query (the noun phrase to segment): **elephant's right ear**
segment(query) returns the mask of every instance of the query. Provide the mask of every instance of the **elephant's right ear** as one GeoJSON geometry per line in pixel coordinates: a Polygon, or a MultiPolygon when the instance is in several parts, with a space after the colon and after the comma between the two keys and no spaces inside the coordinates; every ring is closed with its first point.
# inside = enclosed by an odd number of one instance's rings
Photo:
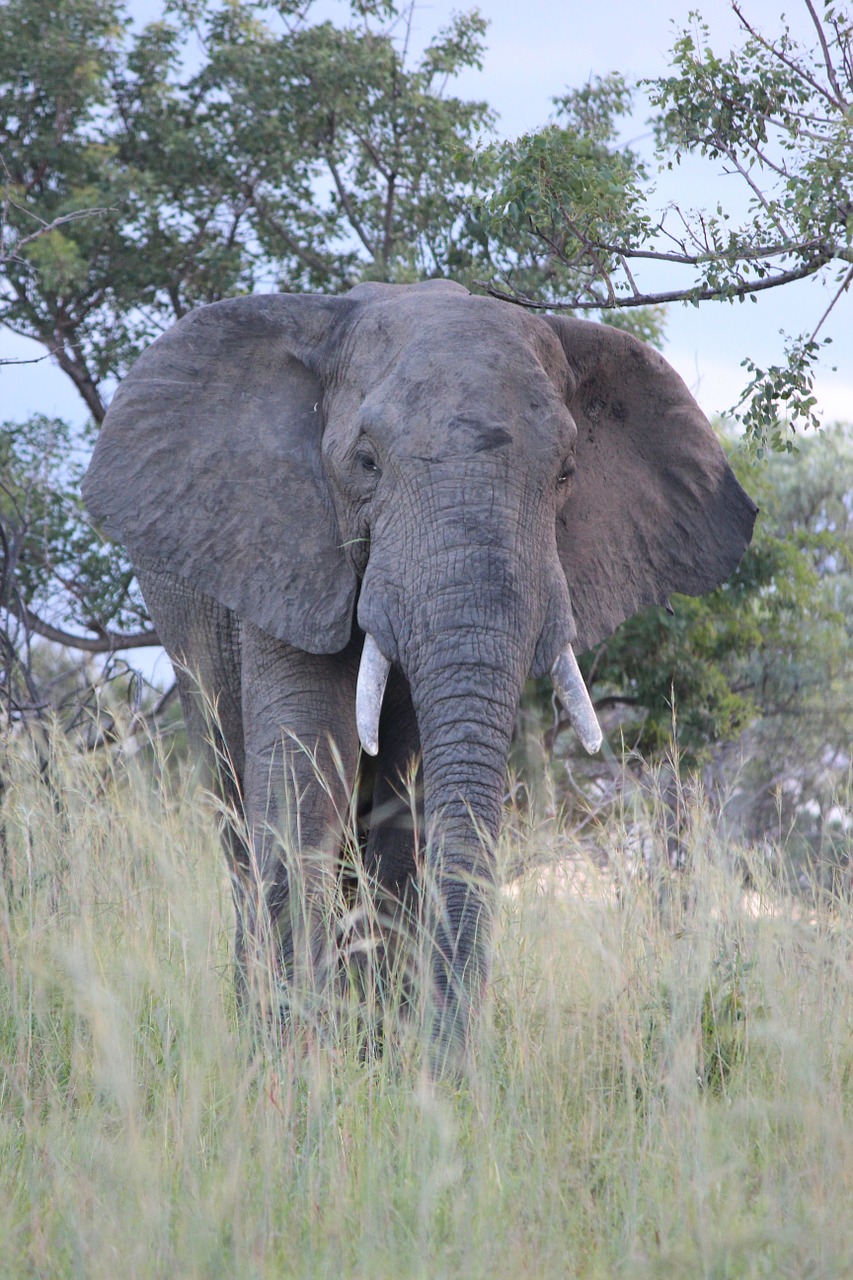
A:
{"type": "Polygon", "coordinates": [[[544,319],[561,342],[569,368],[568,404],[577,424],[577,472],[574,487],[556,527],[557,547],[569,586],[581,651],[609,636],[622,622],[649,604],[666,605],[672,592],[698,596],[715,588],[735,570],[752,536],[757,507],[740,486],[707,419],[677,372],[652,348],[621,330],[575,318],[549,316],[544,319]]]}
{"type": "Polygon", "coordinates": [[[345,324],[350,305],[345,299],[266,295],[223,301],[191,312],[144,353],[118,389],[104,423],[82,490],[91,514],[141,562],[154,560],[271,634],[311,653],[338,652],[350,639],[357,579],[342,546],[321,459],[323,424],[322,387],[314,369],[322,351],[333,347],[335,327],[345,324]]]}

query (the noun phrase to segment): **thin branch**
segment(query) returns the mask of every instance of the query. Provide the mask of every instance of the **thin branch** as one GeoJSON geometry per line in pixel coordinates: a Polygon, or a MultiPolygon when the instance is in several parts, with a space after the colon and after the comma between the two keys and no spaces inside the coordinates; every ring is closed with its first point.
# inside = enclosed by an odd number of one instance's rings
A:
{"type": "Polygon", "coordinates": [[[259,221],[275,233],[283,242],[291,253],[310,270],[324,273],[328,268],[328,264],[320,255],[304,246],[287,229],[281,221],[270,209],[267,201],[262,197],[258,197],[255,202],[255,208],[259,221]]]}
{"type": "Polygon", "coordinates": [[[343,204],[351,225],[356,234],[373,259],[376,259],[376,251],[362,226],[349,196],[344,186],[336,165],[328,152],[324,152],[324,157],[331,173],[340,198],[343,204]]]}
{"type": "Polygon", "coordinates": [[[94,207],[90,209],[76,211],[59,217],[49,223],[45,222],[25,207],[9,199],[8,205],[27,215],[32,217],[42,224],[37,230],[17,240],[7,253],[0,242],[0,263],[16,257],[18,253],[23,247],[39,238],[52,232],[62,225],[98,214],[109,212],[109,207],[94,207]]]}
{"type": "Polygon", "coordinates": [[[816,30],[822,51],[829,81],[836,94],[839,106],[843,108],[845,104],[845,99],[837,80],[834,67],[824,32],[822,24],[815,10],[811,0],[804,0],[816,30]]]}
{"type": "Polygon", "coordinates": [[[738,4],[733,0],[732,8],[745,29],[765,48],[775,57],[815,90],[821,96],[838,109],[843,111],[845,107],[844,99],[836,100],[820,82],[806,72],[801,65],[789,58],[770,41],[760,34],[745,18],[738,4]]]}
{"type": "Polygon", "coordinates": [[[65,631],[45,621],[21,603],[10,602],[7,607],[9,612],[20,619],[30,631],[53,642],[88,653],[112,653],[120,650],[161,645],[161,640],[154,629],[124,635],[103,629],[97,638],[79,636],[65,631]]]}
{"type": "MultiPolygon", "coordinates": [[[[747,184],[775,226],[783,237],[789,237],[790,233],[773,209],[766,197],[752,177],[748,168],[742,165],[735,152],[731,149],[727,149],[726,153],[730,161],[747,184]]],[[[761,156],[757,148],[753,148],[757,155],[761,156]]]]}
{"type": "Polygon", "coordinates": [[[792,175],[784,161],[779,163],[772,160],[765,152],[760,149],[755,141],[749,140],[747,144],[761,165],[773,172],[779,177],[787,181],[791,179],[792,175]]]}
{"type": "Polygon", "coordinates": [[[353,130],[353,135],[357,142],[359,142],[364,149],[377,170],[387,182],[391,176],[391,170],[384,162],[382,156],[376,147],[370,139],[368,135],[363,135],[356,130],[353,130]]]}
{"type": "Polygon", "coordinates": [[[843,44],[840,24],[837,18],[832,21],[833,30],[836,34],[847,84],[853,90],[853,40],[851,40],[852,29],[845,31],[846,40],[843,44]]]}
{"type": "Polygon", "coordinates": [[[39,357],[25,358],[0,358],[0,366],[17,366],[40,363],[54,355],[54,349],[52,348],[39,357]]]}
{"type": "Polygon", "coordinates": [[[810,341],[814,341],[817,335],[831,312],[842,295],[850,286],[853,281],[853,266],[845,276],[840,287],[830,302],[811,335],[810,341]]]}
{"type": "Polygon", "coordinates": [[[619,260],[623,270],[627,278],[634,297],[640,296],[640,291],[629,268],[626,256],[623,254],[619,254],[619,260]]]}
{"type": "Polygon", "coordinates": [[[537,301],[518,293],[511,293],[500,289],[490,282],[479,280],[473,281],[477,286],[485,289],[490,296],[530,309],[548,311],[597,310],[620,309],[632,307],[656,305],[668,302],[689,301],[695,303],[714,300],[726,301],[760,292],[816,274],[832,258],[820,256],[814,261],[771,278],[754,282],[743,282],[735,286],[719,288],[688,289],[634,296],[620,295],[613,304],[608,298],[593,295],[589,300],[576,299],[566,303],[547,301],[537,301]]]}
{"type": "Polygon", "coordinates": [[[825,253],[827,261],[842,254],[835,245],[828,246],[824,240],[818,239],[757,247],[740,250],[736,252],[703,248],[702,252],[697,254],[688,253],[681,242],[661,224],[657,230],[682,247],[682,252],[678,253],[632,248],[617,244],[592,241],[596,251],[637,260],[650,260],[674,263],[678,265],[699,266],[724,260],[731,266],[744,262],[751,262],[779,256],[802,255],[810,252],[825,253]]]}
{"type": "Polygon", "coordinates": [[[598,254],[597,248],[570,217],[561,199],[559,205],[560,211],[569,230],[584,246],[588,257],[593,266],[603,281],[607,289],[611,307],[616,304],[616,293],[610,275],[598,254]]]}

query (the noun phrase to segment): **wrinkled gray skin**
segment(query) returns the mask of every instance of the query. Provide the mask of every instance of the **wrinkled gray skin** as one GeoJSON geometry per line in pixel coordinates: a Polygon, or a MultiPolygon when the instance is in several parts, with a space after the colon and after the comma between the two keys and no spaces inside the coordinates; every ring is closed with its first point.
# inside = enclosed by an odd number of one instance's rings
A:
{"type": "Polygon", "coordinates": [[[141,357],[114,397],[86,479],[84,497],[94,516],[129,548],[154,623],[169,654],[195,676],[178,675],[187,722],[200,744],[208,733],[195,680],[215,703],[230,769],[217,771],[226,798],[245,807],[250,846],[233,836],[228,844],[238,909],[238,955],[243,964],[272,944],[288,981],[322,978],[332,949],[323,927],[323,887],[340,844],[340,819],[360,767],[355,715],[356,676],[365,631],[393,665],[383,707],[365,863],[379,894],[406,901],[418,876],[412,832],[395,794],[412,758],[422,759],[422,818],[436,889],[428,906],[436,1044],[458,1056],[463,1053],[487,970],[494,870],[492,843],[498,831],[508,748],[521,688],[527,675],[546,673],[567,643],[582,652],[648,603],[666,603],[671,590],[699,595],[731,574],[750,539],[756,507],[738,485],[706,420],[679,377],[656,352],[618,330],[572,319],[535,316],[443,281],[413,286],[363,285],[342,298],[270,295],[219,302],[189,314],[141,357]],[[270,827],[301,849],[301,883],[297,902],[270,827]],[[288,735],[310,748],[331,785],[319,786],[311,759],[288,735]],[[262,920],[273,921],[276,943],[268,943],[262,920]]]}

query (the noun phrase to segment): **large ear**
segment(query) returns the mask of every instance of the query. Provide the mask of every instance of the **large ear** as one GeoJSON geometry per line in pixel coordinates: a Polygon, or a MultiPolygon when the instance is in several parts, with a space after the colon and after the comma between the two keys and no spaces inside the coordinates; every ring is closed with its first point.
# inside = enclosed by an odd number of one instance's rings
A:
{"type": "Polygon", "coordinates": [[[223,301],[191,312],[144,353],[118,389],[104,423],[82,491],[93,516],[140,561],[154,559],[271,634],[309,652],[338,652],[350,639],[357,579],[342,546],[322,465],[323,396],[316,368],[352,306],[344,299],[268,295],[223,301]]]}
{"type": "Polygon", "coordinates": [[[671,591],[697,596],[714,588],[734,572],[751,537],[757,508],[739,484],[710,425],[680,377],[655,350],[622,331],[574,318],[544,317],[562,343],[570,369],[568,404],[578,427],[576,479],[557,529],[558,552],[568,581],[578,632],[578,652],[609,636],[621,622],[649,604],[667,605],[671,591]]]}

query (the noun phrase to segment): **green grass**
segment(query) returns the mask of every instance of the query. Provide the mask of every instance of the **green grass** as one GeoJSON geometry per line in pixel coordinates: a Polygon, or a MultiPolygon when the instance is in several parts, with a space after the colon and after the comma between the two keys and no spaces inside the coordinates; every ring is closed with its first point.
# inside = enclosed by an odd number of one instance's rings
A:
{"type": "Polygon", "coordinates": [[[689,824],[689,868],[672,882],[628,875],[629,833],[612,824],[606,872],[578,857],[569,832],[510,823],[501,855],[544,862],[502,896],[492,982],[469,1081],[457,1088],[428,1082],[414,1036],[377,1061],[364,1063],[347,1020],[332,1044],[258,1045],[236,1019],[229,958],[233,914],[211,807],[186,783],[96,755],[59,759],[47,787],[23,745],[14,749],[4,806],[6,848],[0,918],[0,1275],[14,1277],[377,1277],[843,1277],[853,1274],[853,921],[845,901],[792,901],[754,858],[750,897],[731,867],[749,856],[720,848],[707,814],[696,808],[689,824]]]}

